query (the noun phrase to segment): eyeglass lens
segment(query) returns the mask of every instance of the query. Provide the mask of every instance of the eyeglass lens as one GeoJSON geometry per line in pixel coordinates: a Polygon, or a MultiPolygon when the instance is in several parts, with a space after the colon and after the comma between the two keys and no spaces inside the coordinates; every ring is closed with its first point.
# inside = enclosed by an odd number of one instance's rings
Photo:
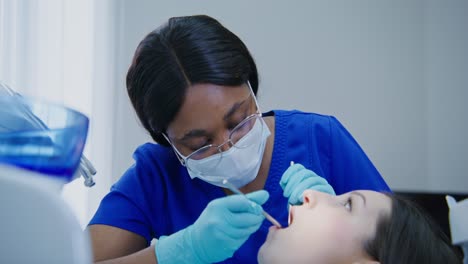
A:
{"type": "Polygon", "coordinates": [[[231,147],[240,148],[245,148],[249,146],[247,143],[241,140],[253,127],[258,120],[262,116],[255,114],[248,117],[239,124],[231,131],[229,139],[225,142],[219,145],[211,145],[203,147],[189,155],[186,159],[200,160],[224,151],[231,147]],[[229,148],[224,148],[225,144],[229,146],[229,148]]]}

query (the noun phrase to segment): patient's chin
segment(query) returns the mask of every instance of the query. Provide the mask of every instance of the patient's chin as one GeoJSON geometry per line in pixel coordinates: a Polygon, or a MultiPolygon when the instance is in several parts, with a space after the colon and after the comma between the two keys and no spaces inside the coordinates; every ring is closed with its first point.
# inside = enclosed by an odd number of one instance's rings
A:
{"type": "Polygon", "coordinates": [[[257,257],[257,260],[259,264],[263,264],[272,263],[270,259],[268,258],[271,258],[271,254],[269,254],[268,250],[268,246],[264,244],[263,244],[259,250],[257,257]]]}
{"type": "Polygon", "coordinates": [[[281,255],[279,255],[286,246],[282,241],[286,241],[283,233],[281,233],[285,230],[274,226],[270,226],[268,234],[266,240],[260,248],[257,257],[258,263],[268,263],[266,264],[282,263],[280,259],[281,259],[281,255]]]}
{"type": "Polygon", "coordinates": [[[282,250],[283,246],[277,244],[267,240],[260,248],[258,252],[257,259],[258,263],[263,264],[267,264],[284,263],[283,259],[281,255],[279,255],[282,250]]]}

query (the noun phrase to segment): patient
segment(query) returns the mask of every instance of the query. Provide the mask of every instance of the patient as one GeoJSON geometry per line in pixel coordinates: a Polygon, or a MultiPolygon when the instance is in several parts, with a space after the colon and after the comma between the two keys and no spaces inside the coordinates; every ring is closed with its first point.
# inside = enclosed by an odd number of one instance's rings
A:
{"type": "Polygon", "coordinates": [[[260,249],[258,255],[258,263],[316,263],[320,264],[337,263],[426,263],[461,263],[461,257],[457,255],[445,234],[438,229],[417,207],[410,202],[392,194],[387,194],[371,191],[356,191],[337,196],[311,190],[305,190],[303,197],[303,204],[299,206],[291,206],[290,211],[290,225],[282,230],[271,226],[266,240],[260,249]]]}

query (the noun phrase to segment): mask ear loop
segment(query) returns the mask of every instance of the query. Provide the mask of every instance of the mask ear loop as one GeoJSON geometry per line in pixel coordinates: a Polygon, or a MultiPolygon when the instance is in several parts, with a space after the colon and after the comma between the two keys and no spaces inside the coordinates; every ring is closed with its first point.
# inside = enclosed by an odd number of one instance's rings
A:
{"type": "Polygon", "coordinates": [[[251,94],[253,97],[257,110],[257,111],[260,115],[260,117],[262,117],[262,113],[259,106],[255,93],[254,93],[249,81],[247,81],[247,84],[251,93],[251,94]]]}
{"type": "Polygon", "coordinates": [[[171,141],[168,136],[165,135],[165,133],[161,133],[166,140],[168,141],[177,157],[180,163],[185,167],[186,167],[186,157],[183,156],[176,148],[171,141]]]}

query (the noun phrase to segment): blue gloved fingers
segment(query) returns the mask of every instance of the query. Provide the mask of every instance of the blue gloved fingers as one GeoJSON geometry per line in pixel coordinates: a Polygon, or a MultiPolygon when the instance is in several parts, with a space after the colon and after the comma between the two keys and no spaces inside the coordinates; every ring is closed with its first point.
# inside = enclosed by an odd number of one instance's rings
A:
{"type": "Polygon", "coordinates": [[[280,181],[280,184],[283,189],[283,193],[284,197],[288,198],[288,204],[301,204],[303,199],[303,192],[307,189],[311,189],[319,191],[328,193],[334,195],[334,191],[332,187],[325,178],[321,177],[311,170],[307,169],[299,163],[296,163],[288,168],[284,173],[280,181]]]}
{"type": "Polygon", "coordinates": [[[290,176],[288,181],[284,189],[283,195],[286,197],[290,197],[291,193],[295,190],[297,189],[297,185],[304,180],[311,177],[315,178],[319,175],[316,175],[313,171],[305,169],[303,166],[302,169],[297,171],[296,172],[295,174],[290,176]]]}
{"type": "Polygon", "coordinates": [[[232,226],[236,228],[246,228],[248,227],[257,225],[258,223],[262,223],[265,217],[261,214],[243,213],[235,213],[233,214],[226,214],[224,218],[224,222],[225,221],[232,226]]]}
{"type": "Polygon", "coordinates": [[[159,263],[187,263],[196,264],[220,262],[232,256],[252,234],[259,229],[264,219],[262,212],[261,204],[265,203],[268,198],[268,192],[262,190],[248,194],[245,198],[243,195],[232,195],[216,199],[210,202],[197,219],[195,223],[165,238],[160,239],[157,243],[155,248],[159,263]]]}
{"type": "Polygon", "coordinates": [[[288,201],[289,204],[295,205],[302,204],[303,200],[303,192],[307,189],[312,189],[317,190],[317,187],[321,186],[322,183],[320,181],[321,177],[314,177],[312,178],[306,178],[296,185],[295,188],[290,195],[288,201]]]}
{"type": "Polygon", "coordinates": [[[244,227],[240,228],[228,228],[218,229],[209,237],[216,240],[223,241],[218,243],[218,245],[235,245],[235,249],[242,245],[248,238],[248,237],[259,229],[263,221],[259,221],[258,223],[244,227]]]}
{"type": "Polygon", "coordinates": [[[217,199],[212,201],[208,204],[207,208],[221,208],[215,210],[224,210],[228,214],[245,212],[249,212],[257,215],[261,214],[261,206],[255,202],[250,200],[245,197],[241,195],[232,195],[217,199]]]}
{"type": "Polygon", "coordinates": [[[171,263],[195,263],[195,264],[219,262],[232,256],[238,248],[242,246],[252,233],[258,230],[264,219],[262,212],[261,204],[265,203],[269,196],[267,191],[262,190],[245,195],[232,195],[216,199],[210,202],[200,215],[194,224],[171,235],[168,238],[158,241],[156,251],[158,258],[161,262],[168,261],[171,263]]]}
{"type": "Polygon", "coordinates": [[[288,168],[283,174],[281,178],[280,183],[281,187],[284,189],[289,181],[292,175],[294,175],[299,171],[303,169],[305,167],[298,163],[295,163],[295,164],[289,167],[288,168]]]}
{"type": "Polygon", "coordinates": [[[228,238],[233,241],[241,241],[241,244],[247,240],[250,235],[257,231],[260,227],[263,221],[261,221],[256,224],[234,230],[232,229],[223,229],[218,232],[222,232],[223,237],[228,238]]]}
{"type": "Polygon", "coordinates": [[[309,178],[305,180],[303,186],[301,185],[304,189],[304,190],[307,189],[307,185],[309,190],[310,189],[327,193],[331,195],[335,195],[335,193],[332,187],[325,178],[321,177],[317,175],[317,177],[309,178]]]}
{"type": "Polygon", "coordinates": [[[269,196],[268,192],[264,190],[260,190],[248,194],[247,193],[245,197],[241,195],[234,195],[220,199],[228,211],[223,215],[223,221],[225,221],[229,224],[234,227],[240,228],[244,228],[261,223],[264,219],[262,212],[261,204],[263,204],[268,200],[269,196]]]}
{"type": "Polygon", "coordinates": [[[289,197],[288,202],[293,205],[302,204],[303,198],[303,192],[308,189],[310,189],[326,193],[333,195],[335,195],[335,193],[333,189],[324,178],[318,176],[316,177],[311,177],[303,179],[299,184],[297,184],[294,190],[289,197]]]}
{"type": "MultiPolygon", "coordinates": [[[[217,262],[225,258],[231,257],[234,253],[250,236],[253,233],[259,229],[264,219],[263,215],[257,215],[249,212],[241,213],[235,213],[225,210],[226,214],[222,214],[223,217],[209,223],[205,223],[210,226],[210,228],[199,233],[201,230],[194,231],[199,234],[195,237],[199,239],[194,239],[199,257],[207,262],[217,262]],[[210,247],[203,247],[199,241],[201,239],[205,239],[212,242],[208,243],[213,245],[210,247]]],[[[245,197],[241,197],[245,200],[245,197]]]]}
{"type": "Polygon", "coordinates": [[[316,187],[312,188],[312,189],[322,192],[327,193],[331,195],[336,195],[332,187],[328,184],[326,185],[320,185],[315,188],[316,187]]]}
{"type": "Polygon", "coordinates": [[[307,189],[299,189],[299,188],[291,194],[288,199],[288,203],[291,205],[299,205],[303,203],[303,192],[307,189]]]}
{"type": "Polygon", "coordinates": [[[260,190],[258,191],[257,191],[246,194],[247,198],[252,201],[260,205],[262,205],[267,201],[269,197],[269,193],[265,190],[260,190]]]}

